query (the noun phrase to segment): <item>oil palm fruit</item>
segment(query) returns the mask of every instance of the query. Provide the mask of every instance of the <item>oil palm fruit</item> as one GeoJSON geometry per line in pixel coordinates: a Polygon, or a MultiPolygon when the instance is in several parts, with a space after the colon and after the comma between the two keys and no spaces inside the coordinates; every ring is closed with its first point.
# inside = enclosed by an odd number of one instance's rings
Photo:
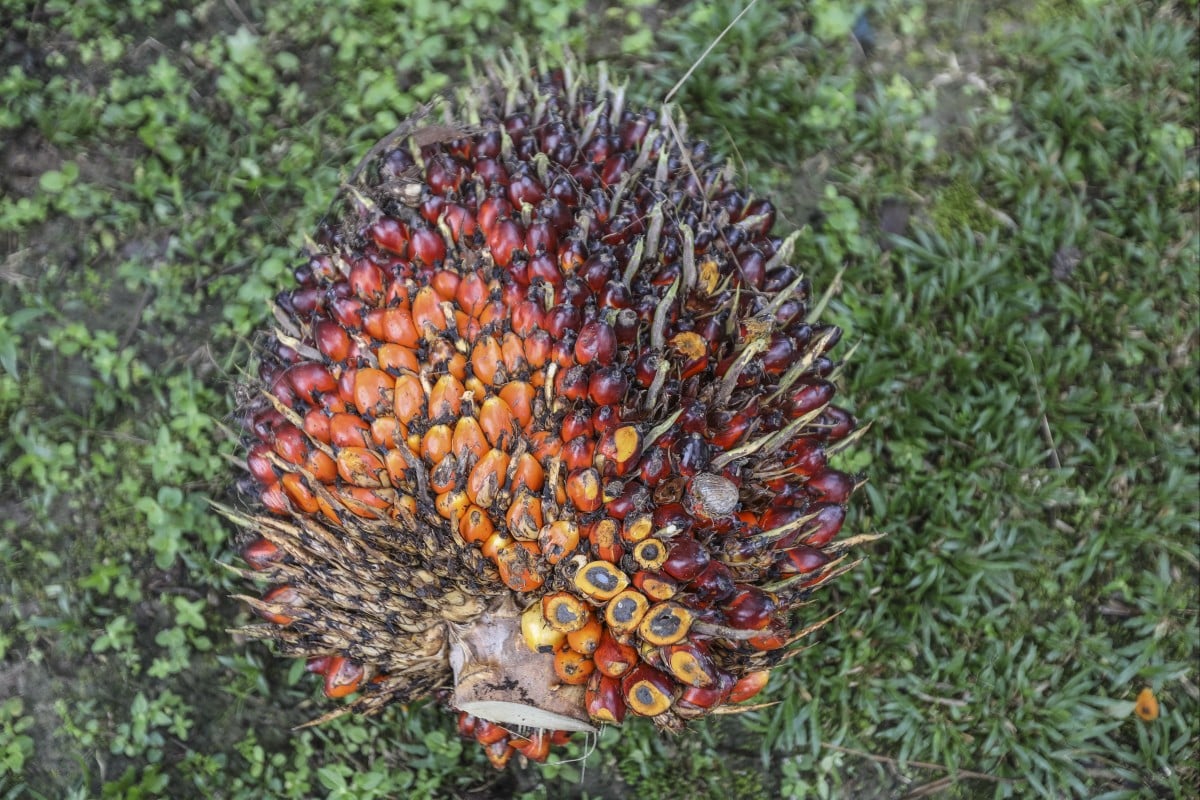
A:
{"type": "Polygon", "coordinates": [[[296,285],[278,294],[251,401],[244,408],[248,470],[261,513],[223,512],[250,531],[243,572],[268,586],[243,600],[267,621],[243,630],[308,663],[332,698],[349,698],[320,719],[435,695],[459,711],[460,730],[480,743],[498,767],[516,753],[539,760],[568,733],[646,715],[665,730],[754,697],[797,640],[826,622],[806,619],[810,592],[848,569],[847,550],[861,539],[837,539],[857,479],[828,465],[828,459],[864,432],[851,414],[833,404],[837,329],[813,318],[821,304],[793,255],[797,234],[778,236],[772,202],[749,194],[670,109],[636,110],[602,70],[590,81],[570,58],[556,69],[534,68],[519,53],[467,92],[445,99],[377,144],[348,179],[295,270],[296,285]]]}

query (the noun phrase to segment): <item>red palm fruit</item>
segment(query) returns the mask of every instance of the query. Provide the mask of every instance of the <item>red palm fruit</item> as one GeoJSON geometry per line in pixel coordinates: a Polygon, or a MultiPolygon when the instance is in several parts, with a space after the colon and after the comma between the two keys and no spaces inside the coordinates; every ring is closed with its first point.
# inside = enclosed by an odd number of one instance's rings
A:
{"type": "Polygon", "coordinates": [[[585,708],[590,718],[598,723],[619,725],[623,722],[626,712],[626,705],[621,692],[621,681],[616,677],[608,675],[599,669],[599,663],[598,668],[589,679],[585,695],[585,708]]]}
{"type": "Polygon", "coordinates": [[[726,702],[736,682],[735,678],[728,673],[721,670],[717,670],[713,684],[706,687],[685,686],[675,704],[674,709],[677,714],[686,719],[702,716],[711,709],[720,706],[726,702]]]}
{"type": "Polygon", "coordinates": [[[693,594],[695,602],[702,607],[706,607],[723,602],[730,598],[736,590],[732,573],[729,567],[719,561],[713,560],[688,584],[688,588],[693,594]]]}
{"type": "Polygon", "coordinates": [[[465,712],[460,712],[457,717],[457,728],[460,735],[466,738],[473,738],[475,728],[477,721],[476,717],[465,712]]]}
{"type": "Polygon", "coordinates": [[[507,186],[510,180],[509,175],[503,164],[492,158],[484,158],[476,161],[474,166],[476,175],[480,177],[486,187],[499,186],[507,186]]]}
{"type": "Polygon", "coordinates": [[[835,392],[834,386],[826,380],[811,380],[802,383],[790,392],[787,413],[790,418],[797,418],[828,404],[835,392]]]}
{"type": "Polygon", "coordinates": [[[621,690],[628,709],[642,716],[656,716],[668,710],[675,699],[675,685],[671,678],[656,669],[645,664],[640,664],[628,672],[621,680],[621,690]]]}
{"type": "Polygon", "coordinates": [[[585,409],[575,409],[567,414],[561,422],[561,438],[564,442],[568,442],[578,437],[589,437],[594,433],[591,421],[591,416],[585,409]]]}
{"type": "Polygon", "coordinates": [[[832,469],[826,469],[809,478],[805,486],[815,501],[841,504],[846,502],[854,488],[854,479],[847,473],[832,469]]]}
{"type": "Polygon", "coordinates": [[[407,256],[408,232],[405,226],[398,220],[388,217],[383,217],[376,221],[370,229],[371,237],[377,246],[403,257],[407,256]]]}
{"type": "Polygon", "coordinates": [[[593,468],[573,470],[567,477],[566,488],[568,498],[581,513],[588,513],[599,509],[603,502],[603,497],[599,473],[593,468]]]}
{"type": "Polygon", "coordinates": [[[827,461],[824,443],[817,437],[800,437],[787,447],[790,453],[785,462],[794,475],[802,477],[810,477],[825,469],[827,461]]]}
{"type": "Polygon", "coordinates": [[[795,546],[780,553],[775,562],[775,567],[780,576],[787,576],[814,572],[827,564],[832,560],[832,556],[823,551],[807,545],[801,544],[795,546]]]}
{"type": "Polygon", "coordinates": [[[839,533],[845,517],[845,507],[841,505],[828,503],[821,503],[809,506],[808,513],[814,517],[799,536],[799,541],[811,547],[822,547],[830,541],[839,533]]]}
{"type": "Polygon", "coordinates": [[[317,674],[324,676],[328,671],[331,662],[334,657],[326,655],[324,656],[315,656],[307,659],[305,665],[305,671],[310,673],[317,674]]]}
{"type": "Polygon", "coordinates": [[[488,759],[492,766],[498,770],[506,767],[512,756],[516,751],[508,739],[506,733],[506,738],[486,746],[484,749],[488,759]]]}
{"type": "Polygon", "coordinates": [[[533,540],[537,538],[543,523],[542,500],[526,489],[520,489],[516,494],[505,515],[506,527],[513,537],[524,540],[533,540]]]}
{"type": "Polygon", "coordinates": [[[610,365],[593,372],[590,377],[588,385],[588,398],[595,404],[599,406],[612,406],[620,404],[628,388],[628,381],[621,367],[610,365]]]}
{"type": "Polygon", "coordinates": [[[598,444],[598,453],[605,458],[606,471],[617,476],[625,476],[638,462],[642,453],[642,435],[636,426],[624,425],[619,427],[614,427],[604,433],[598,444]]]}
{"type": "Polygon", "coordinates": [[[670,577],[649,571],[643,570],[633,574],[632,583],[644,594],[651,599],[660,601],[671,599],[679,590],[678,584],[670,577]]]}
{"type": "Polygon", "coordinates": [[[259,496],[262,503],[267,510],[274,514],[281,515],[287,515],[291,513],[291,507],[289,502],[287,496],[278,483],[264,488],[259,496]]]}
{"type": "Polygon", "coordinates": [[[281,477],[280,484],[294,506],[305,513],[316,513],[320,507],[317,499],[303,477],[297,473],[287,473],[281,477]]]}
{"type": "Polygon", "coordinates": [[[589,386],[588,375],[585,369],[581,367],[572,367],[560,373],[556,376],[554,387],[557,394],[570,401],[583,401],[587,396],[589,386]]]}
{"type": "Polygon", "coordinates": [[[602,436],[616,429],[621,422],[620,411],[620,407],[609,405],[600,405],[592,412],[592,424],[598,436],[602,436]]]}
{"type": "Polygon", "coordinates": [[[246,546],[243,551],[243,558],[252,569],[259,570],[265,570],[281,558],[283,554],[276,545],[264,538],[258,538],[246,546]]]}
{"type": "Polygon", "coordinates": [[[711,560],[710,555],[705,547],[693,538],[686,536],[680,536],[672,544],[666,560],[662,565],[662,569],[667,575],[680,581],[690,581],[699,575],[707,566],[711,560]]]}
{"type": "Polygon", "coordinates": [[[779,608],[776,598],[771,594],[753,586],[740,586],[732,598],[724,605],[723,610],[727,621],[732,627],[745,630],[761,630],[766,627],[779,608]]]}
{"type": "Polygon", "coordinates": [[[762,651],[776,650],[785,646],[791,638],[792,634],[790,627],[784,621],[776,619],[769,623],[761,634],[745,640],[747,644],[756,649],[762,651]]]}
{"type": "Polygon", "coordinates": [[[668,646],[662,649],[662,659],[665,669],[678,681],[686,686],[697,687],[707,687],[714,686],[716,682],[717,669],[706,647],[698,642],[687,641],[668,646]]]}
{"type": "Polygon", "coordinates": [[[337,382],[325,366],[311,362],[304,362],[291,367],[284,373],[288,381],[299,397],[311,405],[317,405],[321,394],[336,392],[337,382]]]}
{"type": "Polygon", "coordinates": [[[476,741],[485,746],[500,742],[506,741],[508,734],[506,730],[501,726],[493,722],[480,718],[475,722],[473,734],[476,741]]]}
{"type": "Polygon", "coordinates": [[[687,534],[692,530],[695,521],[692,516],[680,502],[667,502],[657,506],[653,513],[654,524],[661,534],[667,536],[676,536],[676,542],[682,541],[685,537],[681,534],[687,534]]]}
{"type": "MultiPolygon", "coordinates": [[[[608,516],[616,520],[623,521],[631,514],[640,512],[650,504],[651,500],[648,492],[644,486],[635,480],[631,480],[621,484],[621,493],[605,503],[605,511],[608,516]]],[[[597,449],[606,446],[602,442],[597,449]]],[[[609,474],[606,468],[605,475],[609,474]]]]}
{"type": "Polygon", "coordinates": [[[628,672],[639,660],[637,650],[631,646],[618,641],[609,629],[605,628],[601,635],[596,649],[592,655],[597,669],[602,673],[610,677],[619,678],[628,672]]]}
{"type": "Polygon", "coordinates": [[[333,656],[330,660],[325,673],[324,692],[327,697],[334,698],[342,698],[359,690],[365,674],[363,666],[342,656],[333,656]]]}
{"type": "Polygon", "coordinates": [[[447,203],[444,207],[442,218],[451,232],[452,238],[456,244],[462,245],[471,239],[478,229],[478,224],[474,213],[466,207],[457,203],[447,203]]]}
{"type": "Polygon", "coordinates": [[[522,593],[534,591],[544,583],[544,575],[538,566],[536,558],[538,554],[536,543],[520,541],[499,550],[496,555],[496,564],[502,582],[512,591],[522,593]]]}
{"type": "Polygon", "coordinates": [[[607,518],[599,520],[590,527],[587,537],[591,546],[592,553],[600,560],[614,564],[620,561],[626,552],[619,538],[620,527],[614,520],[607,518]]]}
{"type": "Polygon", "coordinates": [[[525,233],[521,225],[511,218],[504,218],[497,221],[487,235],[487,245],[496,264],[501,267],[507,267],[511,265],[516,253],[523,250],[525,242],[525,233]]]}
{"type": "Polygon", "coordinates": [[[286,610],[276,612],[262,609],[257,612],[268,621],[284,627],[291,625],[297,618],[293,609],[299,608],[304,605],[304,600],[294,587],[285,584],[271,589],[263,595],[263,602],[281,606],[286,610]]]}
{"type": "Polygon", "coordinates": [[[278,477],[267,455],[273,449],[263,441],[252,446],[247,456],[247,466],[251,475],[263,485],[268,486],[278,482],[278,477]]]}
{"type": "Polygon", "coordinates": [[[818,426],[824,429],[826,440],[830,442],[838,441],[844,438],[854,430],[857,424],[855,417],[840,407],[834,406],[827,406],[817,421],[818,426]]]}
{"type": "Polygon", "coordinates": [[[573,650],[584,655],[593,655],[599,646],[604,627],[601,621],[592,612],[588,611],[586,623],[580,628],[566,634],[568,646],[573,650]]]}
{"type": "Polygon", "coordinates": [[[532,732],[525,738],[513,736],[510,740],[510,744],[514,750],[532,761],[540,763],[544,762],[549,754],[552,742],[552,732],[540,729],[532,732]]]}
{"type": "Polygon", "coordinates": [[[569,648],[565,648],[557,652],[554,657],[554,672],[563,683],[569,685],[581,685],[587,682],[596,667],[592,659],[569,648]]]}
{"type": "Polygon", "coordinates": [[[576,362],[585,365],[594,362],[602,366],[610,364],[615,356],[617,345],[616,337],[612,327],[606,322],[599,320],[592,320],[583,325],[576,340],[574,351],[576,362]]]}
{"type": "Polygon", "coordinates": [[[493,195],[484,200],[480,205],[476,217],[480,229],[486,237],[490,235],[500,220],[508,218],[513,212],[513,206],[506,197],[493,195]]]}
{"type": "Polygon", "coordinates": [[[427,228],[420,228],[413,232],[409,245],[411,258],[422,263],[427,266],[434,266],[442,262],[446,254],[446,247],[444,239],[438,231],[427,228]]]}
{"type": "Polygon", "coordinates": [[[769,678],[769,670],[761,670],[748,673],[739,678],[730,691],[727,702],[737,703],[754,698],[766,685],[769,678]]]}
{"type": "Polygon", "coordinates": [[[303,463],[310,449],[310,444],[306,436],[300,429],[289,423],[285,423],[276,429],[274,439],[274,451],[287,462],[294,464],[299,464],[303,463]]]}
{"type": "Polygon", "coordinates": [[[649,488],[653,488],[666,479],[672,474],[672,468],[665,450],[661,447],[651,447],[638,462],[639,476],[642,482],[649,488]]]}
{"type": "Polygon", "coordinates": [[[574,550],[579,544],[580,540],[579,525],[572,520],[566,519],[561,519],[542,527],[538,537],[538,545],[543,556],[548,564],[556,564],[574,550]]]}

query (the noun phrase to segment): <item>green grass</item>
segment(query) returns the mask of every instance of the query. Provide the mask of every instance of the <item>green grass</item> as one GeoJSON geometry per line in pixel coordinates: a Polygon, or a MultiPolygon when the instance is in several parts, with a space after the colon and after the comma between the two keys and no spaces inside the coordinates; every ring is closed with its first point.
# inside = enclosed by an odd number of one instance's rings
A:
{"type": "Polygon", "coordinates": [[[828,313],[858,346],[842,377],[845,398],[874,428],[845,463],[871,476],[855,507],[854,528],[888,534],[819,604],[846,609],[767,691],[774,708],[696,726],[686,737],[660,738],[643,725],[607,731],[593,753],[572,744],[574,762],[493,772],[478,749],[457,740],[449,716],[422,706],[291,733],[326,705],[299,667],[225,633],[247,613],[227,597],[239,587],[216,563],[234,561],[233,535],[206,506],[231,491],[235,392],[270,296],[288,284],[295,253],[356,157],[414,107],[521,33],[536,43],[567,43],[633,77],[638,97],[660,99],[734,15],[717,3],[573,2],[409,2],[402,11],[354,1],[317,13],[300,0],[175,4],[0,0],[0,17],[12,18],[0,56],[0,797],[924,797],[1189,797],[1200,791],[1200,486],[1198,480],[1200,266],[1196,4],[1043,0],[1037,4],[888,0],[870,6],[877,47],[867,54],[845,33],[863,3],[757,4],[676,95],[693,133],[707,138],[778,199],[787,223],[810,227],[796,255],[822,287],[848,267],[828,313]],[[1163,715],[1147,724],[1130,712],[1142,687],[1156,691],[1163,715]]]}

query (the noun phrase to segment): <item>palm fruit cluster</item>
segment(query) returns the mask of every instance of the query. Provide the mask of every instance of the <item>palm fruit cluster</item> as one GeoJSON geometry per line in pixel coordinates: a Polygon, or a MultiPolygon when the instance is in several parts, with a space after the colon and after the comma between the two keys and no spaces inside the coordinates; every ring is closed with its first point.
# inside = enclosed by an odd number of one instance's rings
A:
{"type": "Polygon", "coordinates": [[[796,236],[776,236],[774,205],[745,191],[703,143],[689,141],[679,115],[631,108],[602,70],[592,82],[571,60],[553,70],[506,62],[472,90],[445,100],[376,145],[346,183],[295,271],[297,285],[277,296],[253,398],[244,407],[249,488],[266,512],[226,514],[251,531],[243,573],[270,583],[260,595],[243,598],[266,622],[241,629],[308,663],[330,698],[351,697],[321,719],[431,696],[459,709],[459,726],[501,767],[517,752],[538,761],[573,732],[642,715],[673,731],[690,719],[744,707],[798,640],[824,623],[803,606],[813,589],[851,568],[845,556],[854,539],[837,540],[857,478],[829,466],[829,457],[863,433],[852,414],[833,404],[838,329],[814,319],[821,303],[792,257],[796,236]]]}

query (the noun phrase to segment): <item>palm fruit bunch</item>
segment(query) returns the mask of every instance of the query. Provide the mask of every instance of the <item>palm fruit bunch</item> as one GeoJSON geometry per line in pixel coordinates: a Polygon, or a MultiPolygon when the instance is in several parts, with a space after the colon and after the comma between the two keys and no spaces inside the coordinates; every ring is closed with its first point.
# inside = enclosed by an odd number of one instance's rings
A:
{"type": "Polygon", "coordinates": [[[331,698],[351,698],[317,720],[432,697],[458,711],[460,732],[478,740],[498,768],[516,753],[537,761],[572,734],[639,715],[670,731],[704,715],[743,709],[798,640],[825,623],[804,607],[811,592],[851,567],[845,553],[858,539],[836,540],[858,480],[827,461],[864,431],[833,399],[839,329],[814,319],[822,303],[792,258],[797,235],[778,237],[773,204],[745,192],[704,143],[688,141],[677,113],[634,109],[602,70],[593,81],[570,59],[555,69],[533,68],[518,55],[456,97],[447,97],[376,145],[343,187],[295,271],[296,286],[279,294],[245,415],[247,487],[264,511],[222,510],[250,532],[241,573],[270,583],[261,594],[241,598],[266,621],[240,630],[306,662],[331,698]]]}

